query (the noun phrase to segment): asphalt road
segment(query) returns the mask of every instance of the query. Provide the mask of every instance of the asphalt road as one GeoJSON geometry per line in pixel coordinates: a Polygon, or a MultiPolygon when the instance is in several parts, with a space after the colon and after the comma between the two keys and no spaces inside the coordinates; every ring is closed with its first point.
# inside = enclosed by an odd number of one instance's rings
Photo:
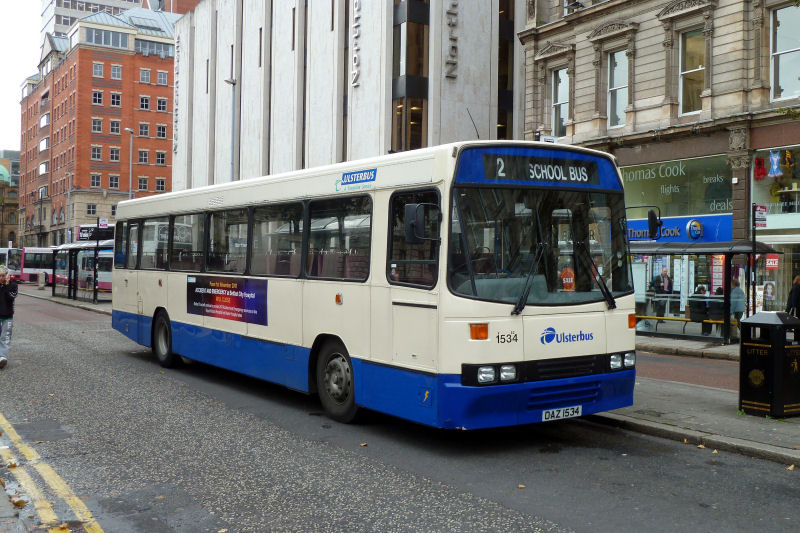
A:
{"type": "MultiPolygon", "coordinates": [[[[579,420],[501,430],[446,433],[375,414],[361,424],[346,426],[325,419],[315,398],[199,364],[176,370],[162,370],[148,350],[133,344],[111,329],[109,317],[22,296],[18,300],[11,361],[0,374],[0,412],[20,435],[20,439],[60,476],[105,532],[336,531],[712,531],[799,531],[797,475],[776,464],[727,453],[718,453],[579,420]]],[[[68,521],[72,531],[82,531],[74,511],[24,459],[18,465],[29,470],[60,520],[68,521]]],[[[30,524],[37,521],[32,502],[22,512],[30,524]]],[[[0,477],[12,479],[8,468],[0,468],[0,477]]]]}

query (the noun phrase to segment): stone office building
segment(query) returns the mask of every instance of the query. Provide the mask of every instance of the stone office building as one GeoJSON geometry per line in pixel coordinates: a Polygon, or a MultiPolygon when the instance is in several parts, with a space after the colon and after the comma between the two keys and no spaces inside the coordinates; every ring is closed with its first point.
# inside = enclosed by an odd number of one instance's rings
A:
{"type": "MultiPolygon", "coordinates": [[[[751,202],[767,206],[767,226],[758,232],[758,238],[785,253],[757,270],[757,286],[775,283],[784,302],[793,275],[800,273],[800,166],[795,164],[800,153],[800,31],[800,8],[789,0],[528,0],[526,29],[518,35],[525,51],[525,82],[524,139],[553,135],[559,141],[603,150],[614,154],[623,170],[628,205],[657,204],[665,218],[661,241],[715,243],[751,237],[751,202]]],[[[682,286],[683,296],[701,283],[711,290],[721,287],[723,276],[718,258],[635,257],[643,266],[643,285],[665,266],[682,286]]],[[[644,227],[642,221],[630,220],[629,236],[636,238],[644,227]]],[[[743,265],[733,261],[733,278],[744,277],[743,265]]],[[[644,209],[628,211],[630,219],[644,216],[644,209]]]]}
{"type": "Polygon", "coordinates": [[[336,0],[323,2],[295,0],[205,0],[176,24],[175,152],[173,162],[173,186],[176,190],[317,166],[466,139],[520,138],[522,133],[523,77],[522,48],[516,34],[525,28],[524,0],[336,0]]]}

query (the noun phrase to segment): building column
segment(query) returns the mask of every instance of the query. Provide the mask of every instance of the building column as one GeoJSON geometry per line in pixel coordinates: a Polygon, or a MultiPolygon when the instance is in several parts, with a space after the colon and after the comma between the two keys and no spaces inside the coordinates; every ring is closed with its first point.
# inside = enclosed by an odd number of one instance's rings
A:
{"type": "Polygon", "coordinates": [[[732,168],[733,192],[733,240],[746,240],[751,238],[750,231],[751,198],[750,167],[753,153],[750,149],[750,131],[747,125],[728,127],[729,135],[729,144],[728,161],[732,168]]]}

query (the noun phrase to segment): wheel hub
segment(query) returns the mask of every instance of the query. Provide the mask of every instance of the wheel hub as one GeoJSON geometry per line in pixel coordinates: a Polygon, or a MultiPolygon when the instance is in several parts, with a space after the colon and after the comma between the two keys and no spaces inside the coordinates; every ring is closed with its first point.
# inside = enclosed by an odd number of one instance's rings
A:
{"type": "Polygon", "coordinates": [[[351,373],[350,368],[345,358],[341,354],[335,354],[327,363],[325,373],[325,384],[326,390],[329,396],[338,403],[342,403],[348,398],[350,389],[351,379],[351,373]]]}

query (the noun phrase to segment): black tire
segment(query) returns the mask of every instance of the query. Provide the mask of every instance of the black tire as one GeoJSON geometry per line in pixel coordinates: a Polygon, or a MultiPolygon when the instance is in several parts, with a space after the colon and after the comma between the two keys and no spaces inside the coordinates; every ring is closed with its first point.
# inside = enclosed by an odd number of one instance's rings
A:
{"type": "Polygon", "coordinates": [[[180,357],[172,351],[172,337],[170,321],[166,312],[160,311],[156,316],[153,324],[152,343],[152,350],[158,361],[161,366],[167,368],[174,368],[180,364],[180,357]]]}
{"type": "Polygon", "coordinates": [[[316,366],[316,381],[320,400],[324,409],[330,418],[343,423],[348,423],[354,421],[358,415],[359,409],[355,402],[353,374],[352,363],[346,349],[339,341],[328,341],[321,348],[316,366]]]}

